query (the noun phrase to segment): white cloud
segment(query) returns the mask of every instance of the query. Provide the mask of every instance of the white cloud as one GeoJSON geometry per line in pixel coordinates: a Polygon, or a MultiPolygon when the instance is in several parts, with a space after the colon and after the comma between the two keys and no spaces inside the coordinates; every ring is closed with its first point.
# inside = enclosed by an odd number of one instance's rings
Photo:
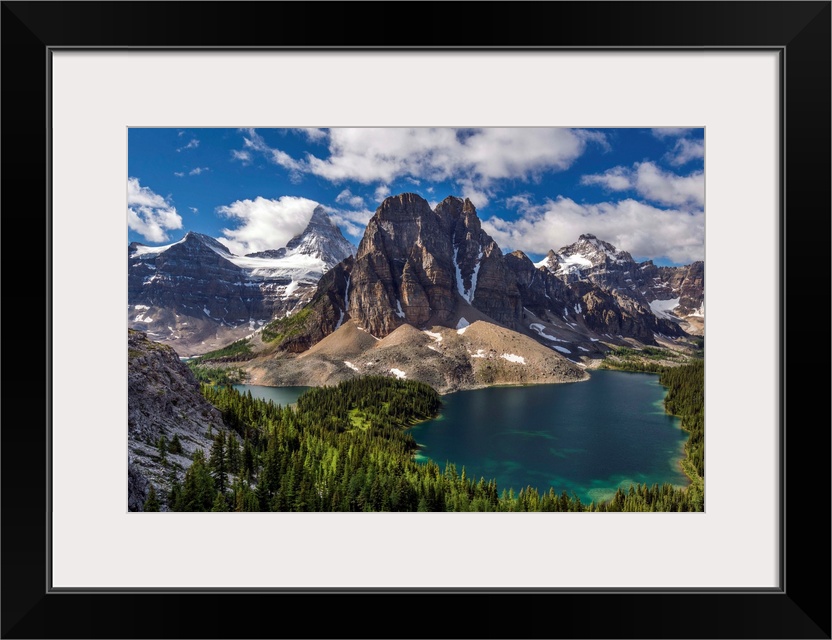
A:
{"type": "Polygon", "coordinates": [[[424,128],[356,129],[330,129],[329,158],[320,158],[310,155],[307,159],[309,172],[333,181],[354,180],[364,183],[379,181],[387,183],[399,177],[439,181],[463,177],[484,187],[494,180],[505,178],[534,179],[544,171],[567,169],[584,151],[587,139],[597,142],[605,139],[601,133],[559,128],[491,128],[463,131],[446,128],[424,128]]]}
{"type": "Polygon", "coordinates": [[[653,128],[652,132],[655,137],[660,138],[684,136],[694,130],[692,128],[672,127],[660,127],[658,128],[653,128]]]}
{"type": "Polygon", "coordinates": [[[180,152],[184,150],[196,148],[198,147],[200,142],[198,139],[195,138],[191,140],[185,145],[177,149],[177,152],[180,152]]]}
{"type": "Polygon", "coordinates": [[[245,165],[251,164],[251,155],[248,151],[240,150],[231,150],[232,160],[237,160],[241,161],[245,165]]]}
{"type": "Polygon", "coordinates": [[[348,204],[354,208],[359,208],[364,206],[365,204],[364,198],[360,196],[352,194],[349,189],[345,189],[336,196],[336,202],[340,204],[348,204]]]}
{"type": "Polygon", "coordinates": [[[199,213],[198,212],[198,208],[194,207],[189,207],[190,210],[195,214],[199,213]]]}
{"type": "Polygon", "coordinates": [[[261,136],[257,133],[255,129],[245,129],[244,146],[246,149],[256,151],[265,155],[268,160],[293,172],[300,172],[305,168],[303,163],[296,160],[281,150],[270,147],[261,136]]]}
{"type": "Polygon", "coordinates": [[[276,200],[258,197],[253,200],[241,200],[217,208],[217,212],[239,222],[239,227],[232,229],[222,229],[224,237],[220,239],[234,254],[241,255],[264,250],[281,248],[293,237],[304,230],[310,219],[317,202],[300,197],[284,196],[276,200]]]}
{"type": "Polygon", "coordinates": [[[174,172],[174,175],[177,177],[184,177],[185,173],[183,172],[174,172]]]}
{"type": "Polygon", "coordinates": [[[166,230],[182,229],[182,220],[175,208],[163,197],[155,193],[149,188],[141,186],[137,178],[129,177],[127,187],[128,194],[127,207],[128,227],[141,235],[148,241],[157,243],[169,240],[166,230]]]}
{"type": "Polygon", "coordinates": [[[685,164],[691,160],[704,158],[704,140],[693,140],[685,138],[679,138],[674,147],[665,157],[667,161],[675,166],[679,166],[685,164]]]}
{"type": "Polygon", "coordinates": [[[301,130],[307,137],[310,141],[317,142],[321,141],[326,139],[328,135],[327,129],[315,128],[301,128],[301,130]]]}
{"type": "Polygon", "coordinates": [[[684,263],[704,259],[704,212],[700,210],[691,212],[673,209],[662,209],[630,199],[593,204],[579,204],[568,198],[560,197],[555,200],[547,200],[544,205],[530,206],[520,219],[510,221],[495,217],[483,221],[483,227],[497,242],[505,252],[518,249],[531,253],[544,254],[550,249],[558,249],[577,240],[582,233],[591,233],[634,255],[653,258],[666,257],[675,262],[684,263]]]}
{"type": "Polygon", "coordinates": [[[334,223],[346,234],[357,240],[361,239],[367,224],[374,212],[366,208],[355,210],[343,210],[326,207],[326,211],[334,223]]]}
{"type": "Polygon", "coordinates": [[[200,175],[201,173],[209,171],[211,169],[208,167],[196,167],[190,171],[188,175],[200,175]]]}
{"type": "MultiPolygon", "coordinates": [[[[445,128],[337,128],[327,131],[328,155],[320,157],[310,154],[303,158],[294,158],[282,150],[273,148],[253,129],[244,130],[244,151],[263,153],[271,162],[289,169],[296,177],[303,173],[310,173],[335,183],[351,180],[364,184],[379,183],[386,185],[397,179],[406,179],[417,185],[423,180],[435,182],[450,180],[469,191],[468,197],[482,206],[494,195],[490,187],[496,180],[513,179],[539,181],[545,172],[565,170],[584,152],[588,141],[608,148],[605,135],[600,132],[557,128],[491,128],[464,130],[445,128]]],[[[377,200],[383,192],[386,187],[376,188],[377,200]]]]}
{"type": "Polygon", "coordinates": [[[634,164],[632,169],[620,166],[612,168],[601,174],[587,175],[582,176],[581,183],[587,185],[599,185],[613,191],[634,190],[647,199],[666,205],[704,207],[704,171],[695,171],[685,177],[664,171],[651,162],[643,162],[634,164]]]}
{"type": "Polygon", "coordinates": [[[374,195],[376,202],[381,203],[384,199],[390,195],[391,191],[390,187],[385,184],[378,186],[375,190],[374,195]]]}
{"type": "Polygon", "coordinates": [[[629,189],[633,187],[631,175],[631,171],[623,167],[619,166],[610,169],[602,174],[588,175],[581,176],[581,184],[588,185],[599,185],[614,191],[621,191],[629,189]]]}

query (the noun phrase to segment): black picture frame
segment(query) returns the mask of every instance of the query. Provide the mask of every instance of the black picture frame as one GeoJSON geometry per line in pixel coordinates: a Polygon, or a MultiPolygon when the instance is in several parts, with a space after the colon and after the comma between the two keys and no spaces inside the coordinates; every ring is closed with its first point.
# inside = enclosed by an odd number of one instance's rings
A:
{"type": "MultiPolygon", "coordinates": [[[[807,323],[821,336],[829,319],[830,195],[830,6],[828,2],[663,2],[409,3],[405,10],[370,3],[4,2],[0,11],[2,52],[3,297],[6,338],[3,343],[2,514],[2,638],[197,637],[410,637],[444,635],[453,637],[830,638],[830,632],[829,403],[800,382],[819,361],[824,370],[826,342],[805,347],[807,323]],[[781,99],[781,272],[781,496],[781,537],[783,541],[780,589],[752,591],[518,591],[458,592],[425,590],[288,593],[210,591],[205,593],[109,592],[57,593],[50,589],[48,556],[50,460],[48,456],[49,390],[50,335],[49,242],[50,199],[49,97],[50,51],[70,47],[80,49],[262,47],[297,48],[460,48],[480,51],[493,48],[770,49],[779,51],[784,84],[781,99]],[[21,239],[44,252],[44,261],[18,268],[21,239]],[[14,339],[19,308],[40,319],[26,323],[26,340],[14,339]],[[378,13],[389,28],[369,27],[365,16],[378,13]],[[800,407],[820,408],[810,422],[800,407]],[[407,25],[386,15],[407,14],[407,25]],[[301,614],[309,608],[320,613],[310,620],[301,614]],[[444,621],[424,612],[449,612],[444,621]],[[390,611],[399,624],[387,625],[390,611]]],[[[684,552],[675,560],[684,569],[684,552]]]]}

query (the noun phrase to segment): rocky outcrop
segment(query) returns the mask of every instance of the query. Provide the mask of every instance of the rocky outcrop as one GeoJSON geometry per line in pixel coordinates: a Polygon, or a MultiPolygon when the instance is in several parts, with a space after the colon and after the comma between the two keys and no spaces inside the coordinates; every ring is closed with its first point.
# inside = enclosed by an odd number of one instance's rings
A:
{"type": "Polygon", "coordinates": [[[208,434],[225,428],[220,412],[202,397],[198,382],[171,347],[150,341],[144,333],[128,329],[128,508],[132,511],[141,510],[151,483],[155,486],[162,502],[166,496],[172,474],[182,479],[196,449],[208,450],[212,439],[208,434]],[[168,444],[173,441],[175,435],[182,447],[182,453],[168,451],[163,462],[158,442],[163,436],[168,444]]]}
{"type": "Polygon", "coordinates": [[[426,200],[415,194],[405,193],[385,199],[369,222],[358,249],[349,298],[349,315],[376,337],[384,337],[406,322],[419,327],[429,324],[447,324],[456,316],[461,301],[465,301],[505,326],[513,327],[522,314],[522,305],[518,289],[500,249],[490,236],[482,230],[475,208],[470,201],[452,197],[447,198],[432,210],[426,200]]]}
{"type": "Polygon", "coordinates": [[[493,323],[545,340],[551,348],[565,350],[566,346],[550,344],[554,341],[580,343],[583,350],[598,351],[592,344],[603,336],[616,342],[628,338],[655,345],[655,335],[680,336],[685,332],[669,317],[655,313],[649,303],[659,296],[665,301],[675,289],[664,281],[673,276],[648,263],[636,264],[630,255],[587,233],[574,244],[550,254],[538,265],[518,250],[507,256],[483,229],[473,203],[451,195],[431,209],[427,201],[412,192],[385,198],[368,224],[354,260],[343,262],[320,281],[314,302],[295,313],[272,323],[263,332],[263,340],[276,344],[279,351],[301,353],[341,326],[348,319],[377,339],[386,337],[403,325],[456,327],[458,320],[479,313],[493,323]],[[563,332],[556,336],[551,332],[557,328],[563,332]]]}
{"type": "Polygon", "coordinates": [[[704,315],[703,303],[704,295],[704,263],[700,261],[688,265],[676,267],[658,267],[650,260],[638,263],[625,251],[619,251],[612,245],[591,234],[582,234],[576,242],[557,251],[550,251],[544,259],[536,265],[544,268],[552,275],[571,285],[581,282],[594,284],[601,290],[611,293],[617,299],[629,299],[647,310],[654,310],[659,320],[660,332],[666,335],[681,335],[678,326],[674,329],[663,324],[675,317],[682,318],[692,314],[704,315]]]}

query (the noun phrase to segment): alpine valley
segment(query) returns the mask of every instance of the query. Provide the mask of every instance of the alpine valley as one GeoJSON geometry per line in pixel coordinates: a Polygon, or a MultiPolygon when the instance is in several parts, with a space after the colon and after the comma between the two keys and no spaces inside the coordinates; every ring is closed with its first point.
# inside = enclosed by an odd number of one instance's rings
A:
{"type": "MultiPolygon", "coordinates": [[[[687,389],[701,378],[701,347],[704,330],[704,263],[670,267],[634,261],[630,254],[588,233],[535,263],[520,250],[506,254],[483,229],[472,201],[451,196],[433,206],[414,192],[385,198],[369,221],[357,250],[318,205],[304,231],[281,247],[240,256],[212,237],[190,231],[174,244],[152,247],[134,242],[128,246],[129,464],[129,510],[585,510],[579,498],[531,489],[499,496],[494,482],[476,484],[449,468],[414,463],[415,442],[405,427],[438,415],[441,394],[500,385],[581,382],[596,368],[662,372],[662,384],[687,389]],[[389,451],[402,467],[371,500],[368,481],[359,488],[337,461],[344,446],[381,465],[378,450],[389,451]],[[237,382],[274,387],[315,387],[286,410],[240,394],[228,385],[237,382]],[[326,494],[306,484],[306,464],[319,453],[327,458],[343,486],[326,494]],[[321,442],[330,442],[331,453],[320,453],[321,442]],[[690,367],[694,363],[694,373],[672,374],[690,367]]],[[[590,509],[679,510],[702,508],[701,387],[695,407],[675,405],[684,428],[692,433],[683,467],[697,491],[645,485],[635,497],[620,492],[590,509]]]]}

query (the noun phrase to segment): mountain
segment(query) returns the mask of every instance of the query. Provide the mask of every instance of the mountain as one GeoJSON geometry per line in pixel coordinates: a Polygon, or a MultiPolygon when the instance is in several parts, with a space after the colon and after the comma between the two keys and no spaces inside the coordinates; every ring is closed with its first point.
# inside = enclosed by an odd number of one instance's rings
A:
{"type": "Polygon", "coordinates": [[[169,485],[172,472],[181,482],[196,449],[207,451],[211,444],[208,432],[226,429],[220,412],[201,396],[199,385],[188,368],[171,347],[150,341],[145,333],[128,329],[128,507],[130,511],[141,511],[151,485],[164,492],[169,485]],[[182,446],[182,452],[168,451],[166,464],[161,461],[158,443],[163,436],[169,444],[176,436],[182,446]]]}
{"type": "MultiPolygon", "coordinates": [[[[687,336],[675,316],[660,314],[640,292],[620,286],[640,268],[629,255],[592,236],[582,236],[576,245],[549,254],[550,263],[535,264],[519,250],[507,255],[483,229],[471,200],[449,197],[433,208],[417,194],[405,193],[385,199],[369,221],[355,257],[343,261],[322,278],[311,301],[295,314],[273,320],[251,339],[256,356],[246,367],[256,381],[265,384],[324,384],[374,370],[417,378],[445,391],[503,382],[580,380],[587,358],[600,358],[612,346],[653,345],[687,336]],[[499,362],[501,373],[495,377],[483,372],[483,362],[499,362]],[[533,376],[527,362],[546,362],[533,376]],[[533,351],[518,353],[520,343],[533,351]]],[[[668,300],[668,294],[686,287],[692,303],[697,299],[697,272],[659,272],[668,283],[651,294],[651,300],[668,300]]]]}
{"type": "Polygon", "coordinates": [[[202,234],[189,231],[182,240],[166,246],[152,247],[132,242],[128,248],[128,326],[145,331],[155,340],[171,344],[183,355],[204,353],[248,334],[272,319],[291,313],[311,300],[321,276],[353,253],[354,249],[332,222],[322,207],[317,206],[303,232],[290,240],[286,247],[242,256],[233,255],[220,241],[202,234]]]}
{"type": "Polygon", "coordinates": [[[544,268],[567,284],[588,282],[621,299],[628,298],[649,309],[657,318],[678,322],[691,333],[701,333],[704,319],[704,263],[700,261],[685,266],[673,267],[656,267],[651,260],[638,263],[625,251],[619,251],[612,245],[591,234],[582,234],[576,242],[557,251],[550,251],[543,260],[534,266],[544,268]]]}

